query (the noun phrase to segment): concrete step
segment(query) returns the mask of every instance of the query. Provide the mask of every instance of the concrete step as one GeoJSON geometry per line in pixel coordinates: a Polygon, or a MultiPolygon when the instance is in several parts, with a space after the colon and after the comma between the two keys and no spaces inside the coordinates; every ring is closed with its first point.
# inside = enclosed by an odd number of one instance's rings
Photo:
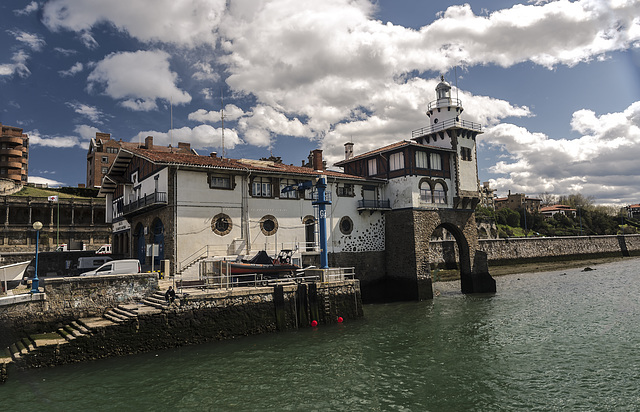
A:
{"type": "Polygon", "coordinates": [[[138,316],[137,315],[136,313],[121,307],[119,306],[115,308],[111,311],[119,315],[124,316],[129,320],[134,319],[138,316]]]}
{"type": "Polygon", "coordinates": [[[87,335],[91,333],[90,330],[83,325],[81,324],[77,321],[74,321],[69,324],[71,325],[77,330],[78,330],[84,334],[87,335]]]}
{"type": "Polygon", "coordinates": [[[74,325],[68,324],[63,327],[65,330],[76,338],[82,336],[86,335],[80,331],[73,326],[74,325]]]}
{"type": "Polygon", "coordinates": [[[71,342],[72,341],[76,339],[77,338],[64,327],[62,327],[57,330],[57,332],[58,334],[67,341],[71,342]]]}
{"type": "Polygon", "coordinates": [[[27,350],[27,352],[31,352],[31,351],[35,350],[36,346],[34,342],[28,337],[24,338],[22,338],[21,341],[27,350]]]}
{"type": "Polygon", "coordinates": [[[11,357],[14,361],[18,361],[19,360],[21,356],[21,352],[17,345],[15,344],[16,343],[12,344],[8,347],[11,357]]]}
{"type": "Polygon", "coordinates": [[[104,314],[103,317],[113,322],[118,324],[124,322],[128,320],[129,319],[121,315],[116,314],[110,311],[104,314]]]}
{"type": "Polygon", "coordinates": [[[156,299],[150,298],[146,298],[141,301],[145,304],[145,305],[153,307],[153,308],[162,309],[166,308],[168,306],[166,302],[164,300],[160,301],[156,299]]]}
{"type": "Polygon", "coordinates": [[[90,317],[88,318],[84,318],[78,319],[78,322],[86,328],[93,332],[95,330],[115,325],[114,322],[110,320],[103,317],[90,317]]]}

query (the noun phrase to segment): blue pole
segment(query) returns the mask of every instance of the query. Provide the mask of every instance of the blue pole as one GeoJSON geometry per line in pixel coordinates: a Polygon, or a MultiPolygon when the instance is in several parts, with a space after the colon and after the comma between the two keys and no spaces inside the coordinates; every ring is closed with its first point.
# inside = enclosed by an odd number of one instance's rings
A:
{"type": "Polygon", "coordinates": [[[38,285],[39,287],[38,270],[38,252],[39,234],[39,230],[36,230],[37,235],[36,240],[36,244],[35,265],[35,271],[34,278],[32,282],[32,288],[31,292],[33,293],[37,293],[39,292],[38,285]]]}
{"type": "Polygon", "coordinates": [[[320,177],[316,185],[318,192],[318,200],[313,203],[319,205],[319,238],[321,251],[320,252],[320,263],[321,269],[328,269],[327,233],[326,235],[326,205],[332,203],[326,200],[326,193],[325,193],[327,185],[324,177],[320,177]]]}

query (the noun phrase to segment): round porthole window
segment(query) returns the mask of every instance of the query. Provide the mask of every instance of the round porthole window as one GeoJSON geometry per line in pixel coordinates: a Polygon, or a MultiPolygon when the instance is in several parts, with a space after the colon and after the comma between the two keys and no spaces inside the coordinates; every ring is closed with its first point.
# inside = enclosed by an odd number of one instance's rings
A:
{"type": "Polygon", "coordinates": [[[343,217],[342,217],[339,223],[339,228],[341,232],[342,233],[346,235],[352,234],[351,233],[353,229],[353,222],[350,217],[346,216],[345,216],[343,217]]]}
{"type": "Polygon", "coordinates": [[[212,227],[212,231],[218,235],[223,236],[228,234],[231,230],[233,225],[230,217],[224,213],[220,213],[213,217],[211,227],[212,227]]]}
{"type": "Polygon", "coordinates": [[[260,221],[260,226],[262,233],[266,236],[270,236],[276,233],[278,229],[278,225],[277,220],[274,216],[270,215],[265,215],[260,221]]]}

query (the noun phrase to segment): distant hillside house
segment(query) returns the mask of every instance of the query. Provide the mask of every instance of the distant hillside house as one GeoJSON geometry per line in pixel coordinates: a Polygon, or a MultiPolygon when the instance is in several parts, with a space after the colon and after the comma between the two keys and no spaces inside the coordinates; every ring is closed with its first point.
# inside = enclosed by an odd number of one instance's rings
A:
{"type": "Polygon", "coordinates": [[[28,176],[29,140],[28,135],[23,133],[23,129],[16,127],[3,125],[0,123],[1,130],[0,139],[0,178],[10,179],[19,184],[26,184],[28,176]]]}
{"type": "Polygon", "coordinates": [[[102,180],[107,173],[114,161],[118,152],[121,147],[130,148],[136,148],[140,147],[160,151],[179,153],[193,153],[189,143],[178,142],[178,147],[173,148],[160,146],[154,146],[152,136],[148,136],[145,140],[144,145],[136,143],[112,140],[110,133],[101,133],[97,132],[95,138],[91,140],[87,155],[87,164],[86,187],[91,188],[98,188],[102,185],[102,180]]]}
{"type": "Polygon", "coordinates": [[[495,210],[498,211],[502,209],[507,208],[514,210],[518,210],[522,209],[526,207],[527,212],[532,213],[536,213],[540,212],[541,199],[528,197],[524,194],[519,193],[513,194],[509,191],[508,197],[498,198],[494,199],[495,205],[495,210]]]}
{"type": "Polygon", "coordinates": [[[629,218],[640,219],[640,204],[633,204],[635,205],[630,205],[626,207],[627,211],[627,215],[629,218]]]}
{"type": "Polygon", "coordinates": [[[552,217],[558,213],[564,214],[565,216],[569,216],[576,217],[576,209],[571,208],[570,206],[564,205],[554,205],[552,206],[548,206],[540,208],[540,213],[544,216],[548,218],[552,217]]]}

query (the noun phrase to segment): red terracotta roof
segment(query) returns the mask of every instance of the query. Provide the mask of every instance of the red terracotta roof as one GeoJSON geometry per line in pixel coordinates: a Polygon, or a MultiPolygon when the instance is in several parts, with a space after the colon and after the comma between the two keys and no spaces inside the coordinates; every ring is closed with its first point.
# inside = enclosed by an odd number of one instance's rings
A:
{"type": "Polygon", "coordinates": [[[547,206],[540,209],[541,212],[556,211],[576,211],[576,209],[574,209],[567,205],[553,205],[551,206],[547,206]]]}
{"type": "Polygon", "coordinates": [[[341,166],[347,163],[367,157],[378,154],[394,150],[402,147],[411,146],[427,147],[428,148],[435,149],[443,151],[453,152],[456,150],[439,147],[421,144],[411,141],[399,141],[383,147],[361,154],[353,157],[349,159],[342,160],[334,164],[337,166],[341,166]]]}
{"type": "Polygon", "coordinates": [[[235,159],[179,153],[173,153],[162,151],[157,151],[154,146],[154,150],[149,150],[136,148],[124,149],[132,153],[157,164],[176,165],[233,170],[247,170],[271,173],[318,176],[320,174],[328,176],[357,180],[367,180],[366,178],[335,171],[325,170],[320,172],[306,167],[289,165],[267,161],[244,159],[235,159]]]}

